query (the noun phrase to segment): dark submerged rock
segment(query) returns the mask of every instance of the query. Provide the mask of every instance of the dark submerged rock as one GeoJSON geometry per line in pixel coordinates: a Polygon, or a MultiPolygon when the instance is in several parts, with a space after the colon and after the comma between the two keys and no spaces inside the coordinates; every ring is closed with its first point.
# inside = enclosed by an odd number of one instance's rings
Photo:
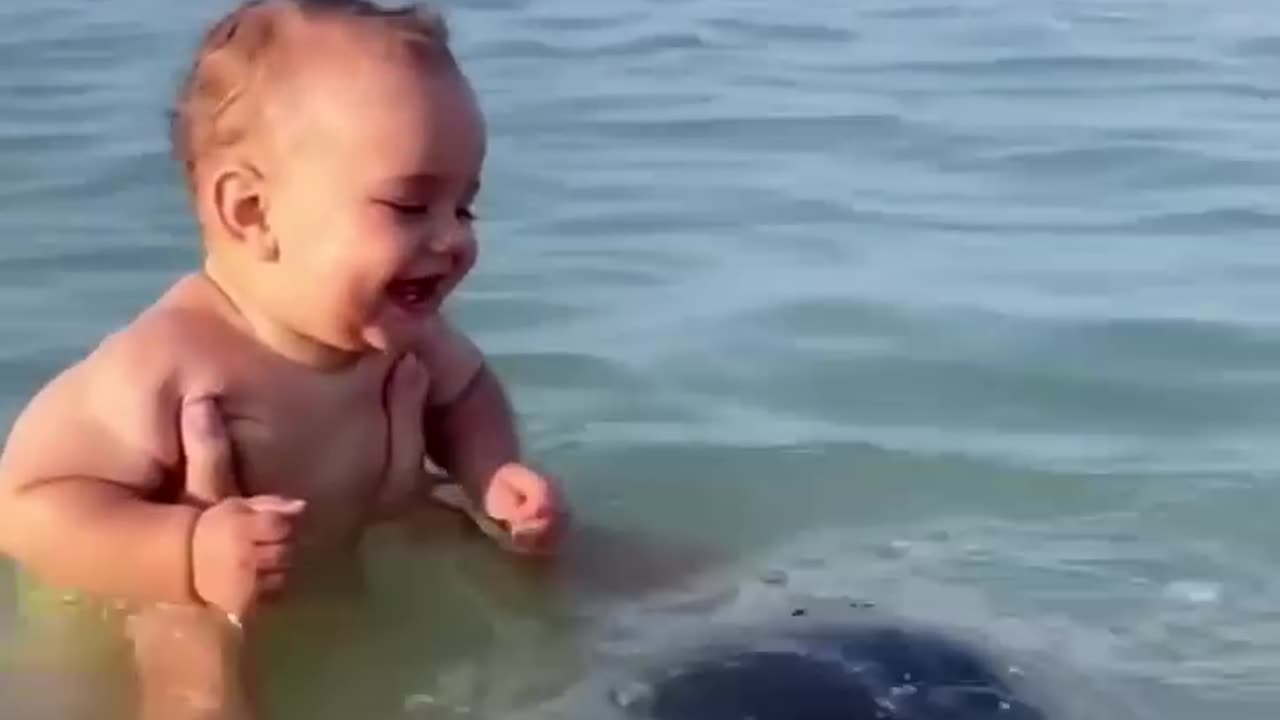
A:
{"type": "MultiPolygon", "coordinates": [[[[993,659],[969,644],[942,633],[888,620],[845,622],[816,622],[791,618],[777,628],[740,630],[726,641],[711,643],[664,658],[643,676],[644,693],[632,693],[622,707],[627,716],[647,720],[982,720],[1049,720],[1048,716],[1023,697],[993,659]]],[[[808,614],[792,612],[792,618],[808,614]]]]}

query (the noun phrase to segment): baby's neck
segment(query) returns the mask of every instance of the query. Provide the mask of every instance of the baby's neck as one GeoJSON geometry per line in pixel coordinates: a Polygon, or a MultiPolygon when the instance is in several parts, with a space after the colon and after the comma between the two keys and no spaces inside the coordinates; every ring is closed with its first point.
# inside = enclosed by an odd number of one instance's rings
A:
{"type": "Polygon", "coordinates": [[[317,370],[341,370],[359,361],[362,355],[323,344],[295,330],[273,316],[255,297],[251,283],[244,282],[239,273],[210,254],[204,264],[202,276],[212,290],[219,295],[226,314],[232,322],[266,349],[288,361],[317,370]]]}

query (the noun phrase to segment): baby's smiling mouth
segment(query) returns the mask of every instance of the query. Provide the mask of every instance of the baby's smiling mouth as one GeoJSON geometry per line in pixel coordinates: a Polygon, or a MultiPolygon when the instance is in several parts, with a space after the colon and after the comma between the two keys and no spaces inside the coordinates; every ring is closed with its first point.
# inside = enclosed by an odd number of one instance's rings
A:
{"type": "Polygon", "coordinates": [[[419,312],[429,307],[438,296],[439,291],[445,279],[445,275],[423,275],[423,276],[400,278],[391,281],[386,288],[387,296],[397,305],[408,312],[419,312]]]}

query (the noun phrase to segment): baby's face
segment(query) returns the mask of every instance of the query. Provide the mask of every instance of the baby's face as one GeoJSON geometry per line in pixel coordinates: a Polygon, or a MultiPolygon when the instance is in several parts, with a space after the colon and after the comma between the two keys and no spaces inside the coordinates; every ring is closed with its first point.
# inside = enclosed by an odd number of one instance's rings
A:
{"type": "Polygon", "coordinates": [[[482,117],[466,80],[452,70],[415,67],[370,53],[333,53],[289,96],[272,105],[273,156],[266,179],[266,219],[279,245],[279,259],[272,271],[277,287],[270,293],[283,305],[274,312],[300,333],[330,347],[357,352],[405,347],[426,318],[434,314],[475,262],[476,244],[472,226],[472,207],[478,190],[486,143],[482,117]]]}

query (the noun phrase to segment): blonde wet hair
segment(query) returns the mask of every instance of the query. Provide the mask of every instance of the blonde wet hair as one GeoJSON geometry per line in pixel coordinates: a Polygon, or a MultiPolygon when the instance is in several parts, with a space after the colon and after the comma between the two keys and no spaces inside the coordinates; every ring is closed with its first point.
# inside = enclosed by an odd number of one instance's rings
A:
{"type": "Polygon", "coordinates": [[[423,4],[386,8],[367,0],[248,0],[211,27],[202,39],[171,114],[171,145],[191,192],[197,192],[200,163],[213,153],[243,145],[263,121],[263,107],[273,87],[287,77],[290,62],[296,62],[299,54],[323,52],[322,46],[299,47],[300,31],[317,24],[332,24],[365,34],[393,49],[407,53],[414,61],[457,68],[449,46],[449,32],[439,12],[423,4]]]}

